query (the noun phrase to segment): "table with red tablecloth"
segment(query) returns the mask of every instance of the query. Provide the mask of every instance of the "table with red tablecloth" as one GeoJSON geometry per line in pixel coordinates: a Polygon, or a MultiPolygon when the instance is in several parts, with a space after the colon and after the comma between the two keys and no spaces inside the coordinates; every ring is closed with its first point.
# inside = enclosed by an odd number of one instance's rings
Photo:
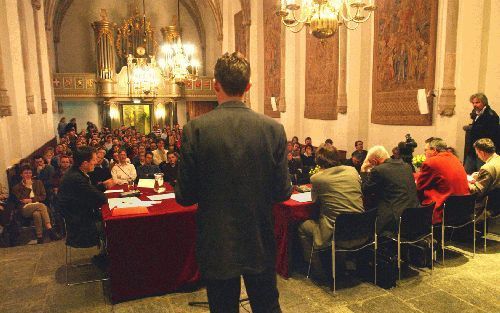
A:
{"type": "MultiPolygon", "coordinates": [[[[199,270],[195,258],[196,229],[195,220],[196,206],[182,207],[173,199],[168,199],[147,208],[148,214],[137,214],[118,216],[112,216],[112,212],[107,205],[103,206],[102,211],[107,241],[107,248],[110,260],[109,272],[111,287],[111,297],[113,302],[117,302],[175,291],[197,282],[200,278],[199,270]]],[[[288,279],[290,267],[292,234],[298,223],[308,218],[313,214],[314,206],[310,203],[301,203],[291,199],[282,203],[276,204],[273,209],[275,217],[275,232],[277,247],[277,256],[276,265],[277,273],[288,279]]],[[[154,194],[153,189],[139,188],[142,194],[139,198],[143,200],[149,200],[146,196],[154,194]]],[[[110,193],[108,197],[118,197],[119,193],[110,193]]],[[[169,192],[171,187],[166,185],[169,192]]]]}
{"type": "MultiPolygon", "coordinates": [[[[120,216],[112,216],[112,212],[107,205],[102,208],[102,212],[110,262],[109,271],[111,290],[111,297],[114,302],[171,292],[197,282],[200,277],[199,270],[195,258],[195,251],[196,231],[195,218],[196,206],[182,207],[173,199],[167,199],[148,208],[148,214],[136,214],[120,216]]],[[[152,189],[139,188],[143,194],[138,198],[142,200],[150,200],[146,197],[155,193],[152,189]]],[[[108,197],[119,197],[118,193],[111,193],[108,197]]],[[[165,185],[171,191],[172,187],[165,185]]]]}
{"type": "Polygon", "coordinates": [[[289,200],[274,205],[273,210],[275,218],[275,235],[277,248],[276,263],[276,272],[285,278],[289,278],[290,267],[292,255],[292,237],[295,232],[297,225],[301,222],[312,217],[316,212],[315,206],[310,202],[300,202],[290,199],[289,200]]]}

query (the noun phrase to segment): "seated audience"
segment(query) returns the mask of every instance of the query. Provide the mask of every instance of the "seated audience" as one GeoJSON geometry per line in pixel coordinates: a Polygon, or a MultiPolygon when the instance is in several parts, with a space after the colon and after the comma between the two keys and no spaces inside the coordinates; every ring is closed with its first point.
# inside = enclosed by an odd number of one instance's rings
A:
{"type": "Polygon", "coordinates": [[[445,200],[451,195],[465,195],[469,194],[469,189],[467,179],[467,175],[460,161],[451,153],[446,151],[447,145],[441,138],[431,138],[425,142],[425,151],[426,161],[422,164],[420,173],[417,177],[417,189],[420,201],[425,205],[433,201],[436,202],[433,217],[433,224],[441,223],[442,219],[442,206],[445,200]]]}
{"type": "Polygon", "coordinates": [[[294,142],[296,143],[293,143],[293,157],[296,158],[300,158],[301,154],[301,147],[299,143],[298,142],[294,142]]]}
{"type": "Polygon", "coordinates": [[[54,176],[53,177],[53,184],[52,182],[53,190],[54,194],[57,194],[60,184],[64,175],[71,166],[71,161],[69,157],[67,156],[61,156],[59,159],[59,167],[55,172],[54,176]]]}
{"type": "Polygon", "coordinates": [[[495,146],[492,140],[488,138],[483,138],[478,140],[473,144],[478,158],[485,163],[480,169],[479,172],[472,175],[474,180],[469,183],[469,189],[472,194],[477,194],[479,198],[482,198],[492,191],[500,188],[500,156],[495,153],[495,146]]]}
{"type": "Polygon", "coordinates": [[[152,150],[153,154],[153,163],[159,166],[163,163],[166,163],[167,161],[167,152],[168,152],[165,148],[165,141],[161,139],[160,138],[157,142],[157,148],[156,150],[152,150]]]}
{"type": "Polygon", "coordinates": [[[137,173],[135,168],[128,160],[127,155],[125,150],[122,150],[119,154],[119,162],[115,164],[111,170],[111,174],[114,182],[119,185],[126,184],[130,181],[135,181],[137,177],[137,173]]]}
{"type": "Polygon", "coordinates": [[[299,236],[301,240],[305,256],[308,260],[311,250],[312,243],[315,248],[322,248],[330,245],[333,233],[333,228],[337,215],[344,213],[360,213],[364,211],[363,206],[360,179],[359,175],[354,168],[340,164],[336,147],[322,144],[318,149],[316,156],[316,162],[322,170],[311,177],[312,189],[311,191],[312,201],[318,204],[320,209],[320,215],[318,220],[307,220],[299,226],[299,236]]]}
{"type": "Polygon", "coordinates": [[[359,159],[362,165],[367,155],[367,151],[363,149],[363,141],[359,140],[358,140],[356,141],[355,142],[355,148],[356,150],[352,153],[352,157],[355,153],[358,160],[359,159]]]}
{"type": "Polygon", "coordinates": [[[43,203],[46,198],[46,193],[43,184],[40,180],[34,180],[33,178],[32,171],[28,164],[21,167],[21,173],[22,181],[13,187],[12,192],[18,201],[18,209],[22,215],[27,218],[33,218],[35,226],[35,230],[38,244],[43,243],[43,225],[49,234],[51,240],[59,240],[60,236],[52,229],[51,223],[47,206],[43,203]]]}
{"type": "Polygon", "coordinates": [[[362,190],[364,196],[372,206],[377,208],[377,233],[385,235],[393,236],[397,234],[398,224],[399,219],[404,209],[411,207],[418,207],[419,203],[413,173],[411,167],[400,159],[395,159],[389,158],[389,154],[383,146],[374,146],[368,152],[365,160],[361,168],[362,190]]]}
{"type": "Polygon", "coordinates": [[[292,152],[288,152],[287,156],[289,173],[291,178],[292,184],[296,185],[300,183],[302,178],[303,174],[302,164],[300,159],[294,158],[292,152]]]}
{"type": "Polygon", "coordinates": [[[302,165],[305,173],[309,173],[309,170],[313,169],[316,165],[315,161],[315,157],[313,153],[313,146],[309,145],[305,147],[304,152],[301,156],[302,165]]]}
{"type": "Polygon", "coordinates": [[[164,180],[168,182],[173,185],[177,182],[178,172],[178,157],[177,153],[173,151],[169,151],[167,155],[168,159],[168,163],[165,164],[161,167],[164,174],[164,180]]]}
{"type": "Polygon", "coordinates": [[[55,174],[55,170],[53,166],[47,163],[41,155],[36,155],[34,158],[35,168],[35,172],[33,176],[42,182],[44,186],[47,198],[50,202],[52,195],[53,185],[53,177],[55,174]]]}
{"type": "Polygon", "coordinates": [[[153,163],[153,153],[151,152],[146,152],[145,155],[144,164],[139,166],[137,169],[137,178],[140,179],[150,179],[154,178],[154,174],[160,172],[160,169],[158,165],[154,164],[153,163]]]}

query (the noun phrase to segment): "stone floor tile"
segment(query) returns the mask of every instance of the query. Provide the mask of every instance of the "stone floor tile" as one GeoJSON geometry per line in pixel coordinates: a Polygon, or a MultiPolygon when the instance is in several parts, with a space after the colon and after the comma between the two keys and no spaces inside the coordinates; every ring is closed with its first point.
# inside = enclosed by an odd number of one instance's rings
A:
{"type": "Polygon", "coordinates": [[[469,303],[444,291],[436,291],[436,292],[428,294],[409,300],[408,303],[422,312],[427,313],[444,313],[442,312],[451,313],[466,313],[487,312],[477,307],[476,307],[469,303]]]}

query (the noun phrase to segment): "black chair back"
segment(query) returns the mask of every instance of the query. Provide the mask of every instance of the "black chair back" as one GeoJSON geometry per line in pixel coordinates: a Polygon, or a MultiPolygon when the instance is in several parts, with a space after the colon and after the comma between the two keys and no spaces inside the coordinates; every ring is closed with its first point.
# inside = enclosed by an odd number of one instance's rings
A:
{"type": "Polygon", "coordinates": [[[448,198],[444,203],[444,220],[445,226],[452,226],[452,227],[464,225],[472,221],[472,218],[475,213],[475,205],[476,195],[453,195],[448,198]]]}
{"type": "Polygon", "coordinates": [[[491,217],[495,217],[499,215],[500,213],[500,188],[496,188],[488,193],[487,208],[491,215],[491,217]]]}
{"type": "Polygon", "coordinates": [[[344,248],[347,249],[357,249],[374,240],[375,229],[375,225],[377,214],[377,210],[371,210],[363,213],[351,213],[341,214],[336,218],[334,238],[336,247],[340,249],[344,248]]]}
{"type": "Polygon", "coordinates": [[[404,240],[416,240],[426,235],[428,235],[432,226],[432,219],[435,202],[433,202],[425,206],[413,208],[406,208],[403,212],[401,216],[401,226],[400,230],[401,232],[400,236],[406,239],[404,240]]]}

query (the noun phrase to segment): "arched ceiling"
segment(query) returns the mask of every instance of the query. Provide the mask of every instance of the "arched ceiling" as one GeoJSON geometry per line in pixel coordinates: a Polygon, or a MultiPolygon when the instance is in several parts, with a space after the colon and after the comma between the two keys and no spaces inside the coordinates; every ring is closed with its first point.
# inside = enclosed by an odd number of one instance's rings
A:
{"type": "MultiPolygon", "coordinates": [[[[73,0],[44,0],[45,10],[46,30],[53,30],[53,39],[56,43],[60,41],[60,34],[62,22],[66,13],[73,2],[73,0]]],[[[205,28],[202,17],[200,7],[196,0],[180,0],[180,2],[186,9],[194,22],[202,42],[205,41],[205,28]]],[[[215,22],[218,40],[222,40],[222,9],[220,0],[203,0],[204,4],[208,7],[215,22]]],[[[243,1],[249,2],[249,0],[240,0],[243,1]]]]}

